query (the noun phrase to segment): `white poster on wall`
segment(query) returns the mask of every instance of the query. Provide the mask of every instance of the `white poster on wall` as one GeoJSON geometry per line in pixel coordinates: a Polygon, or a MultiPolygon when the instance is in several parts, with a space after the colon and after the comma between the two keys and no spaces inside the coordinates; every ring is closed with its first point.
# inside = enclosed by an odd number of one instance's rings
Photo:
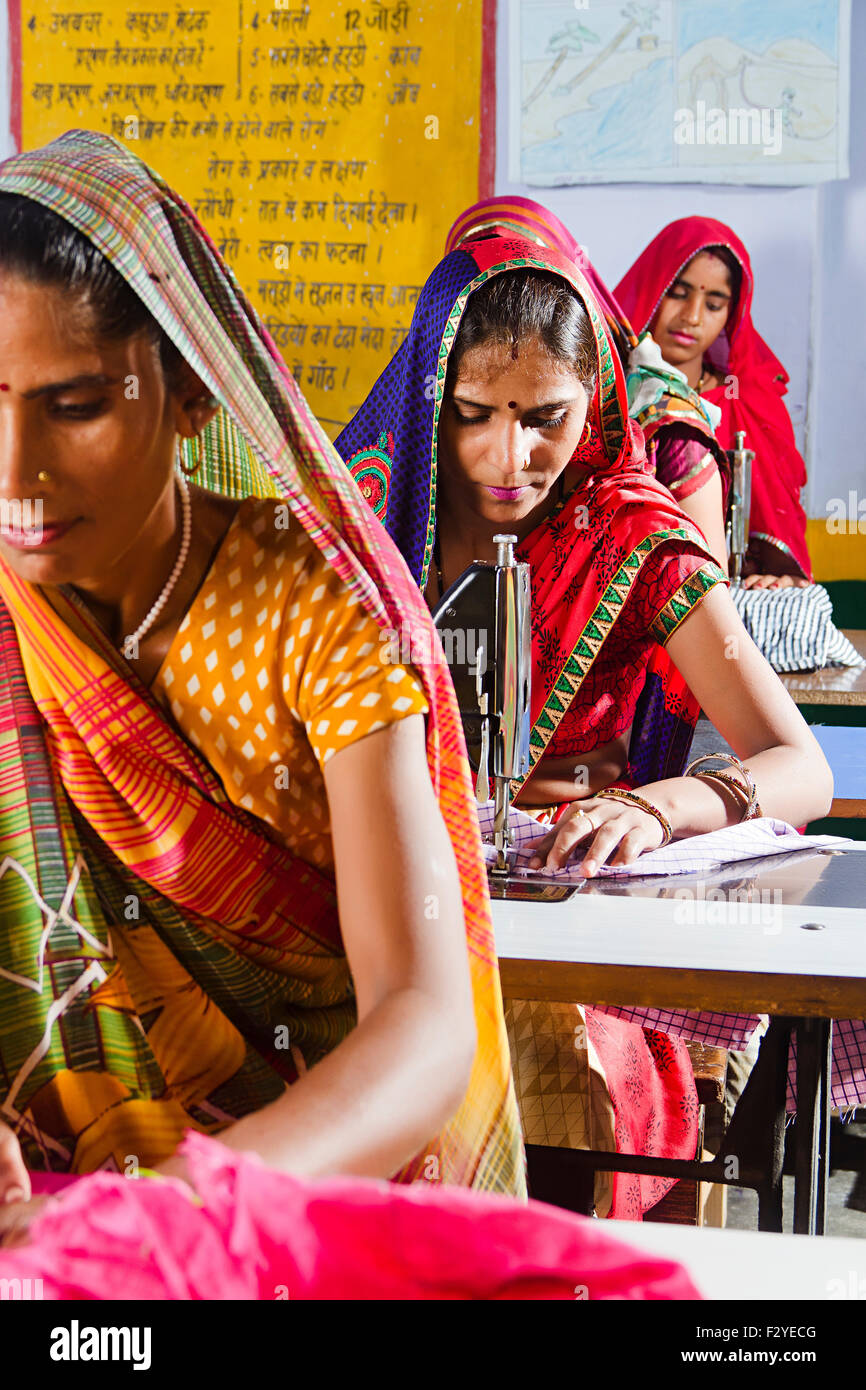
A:
{"type": "Polygon", "coordinates": [[[608,182],[699,182],[769,185],[800,185],[847,177],[850,46],[850,0],[620,0],[511,0],[509,175],[514,182],[544,186],[608,182]]]}

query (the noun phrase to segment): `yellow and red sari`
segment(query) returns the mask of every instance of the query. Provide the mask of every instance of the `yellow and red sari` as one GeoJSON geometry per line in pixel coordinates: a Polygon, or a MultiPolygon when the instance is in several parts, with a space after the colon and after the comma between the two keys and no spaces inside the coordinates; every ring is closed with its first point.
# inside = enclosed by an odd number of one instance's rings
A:
{"type": "MultiPolygon", "coordinates": [[[[304,1057],[314,1059],[340,1042],[355,1022],[352,986],[340,935],[333,874],[292,852],[263,820],[231,801],[202,740],[190,740],[69,592],[53,608],[40,591],[0,567],[0,1116],[17,1131],[30,1169],[74,1172],[151,1163],[172,1152],[185,1127],[212,1133],[276,1097],[298,1074],[293,1050],[279,1047],[280,1029],[304,1027],[304,1057]]],[[[0,166],[0,190],[37,200],[68,220],[108,256],[222,406],[205,435],[201,483],[232,497],[279,497],[366,614],[381,628],[429,625],[429,615],[394,546],[364,503],[309,409],[256,314],[187,205],[135,156],[107,136],[74,131],[38,152],[17,156],[0,166]]],[[[522,1157],[483,870],[460,725],[444,659],[420,672],[428,711],[428,765],[461,876],[479,1044],[468,1094],[455,1118],[400,1174],[512,1193],[523,1192],[522,1157]]]]}

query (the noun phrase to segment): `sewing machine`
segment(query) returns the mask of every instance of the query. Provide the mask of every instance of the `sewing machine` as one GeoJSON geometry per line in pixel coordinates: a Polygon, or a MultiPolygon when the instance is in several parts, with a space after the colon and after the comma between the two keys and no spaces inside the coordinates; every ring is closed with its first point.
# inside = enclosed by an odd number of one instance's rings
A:
{"type": "Polygon", "coordinates": [[[745,431],[738,431],[735,435],[735,449],[727,451],[732,473],[731,489],[726,526],[726,536],[730,561],[730,577],[732,585],[740,585],[742,581],[742,571],[749,540],[749,522],[751,502],[751,471],[755,453],[745,447],[745,431]]]}
{"type": "Polygon", "coordinates": [[[494,816],[494,844],[498,855],[491,873],[506,876],[514,848],[509,830],[510,780],[525,775],[529,765],[531,671],[529,566],[514,559],[515,535],[498,535],[493,538],[498,547],[497,563],[475,562],[447,590],[433,614],[451,672],[462,721],[479,805],[491,799],[491,779],[493,784],[494,816]]]}

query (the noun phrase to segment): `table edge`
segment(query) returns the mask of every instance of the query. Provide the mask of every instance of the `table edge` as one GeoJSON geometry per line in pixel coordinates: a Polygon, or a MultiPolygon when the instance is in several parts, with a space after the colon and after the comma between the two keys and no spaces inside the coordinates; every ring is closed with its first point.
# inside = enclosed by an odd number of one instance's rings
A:
{"type": "Polygon", "coordinates": [[[499,973],[504,1000],[538,1000],[579,1003],[598,1006],[649,1007],[733,1013],[763,1013],[822,1018],[866,1018],[866,979],[856,977],[804,976],[729,970],[699,970],[668,966],[639,966],[499,957],[499,973]]]}

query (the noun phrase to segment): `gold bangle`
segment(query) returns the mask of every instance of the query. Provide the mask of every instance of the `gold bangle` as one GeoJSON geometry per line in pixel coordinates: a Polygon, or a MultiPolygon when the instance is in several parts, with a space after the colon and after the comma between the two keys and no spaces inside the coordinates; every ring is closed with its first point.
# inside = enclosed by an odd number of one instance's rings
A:
{"type": "Polygon", "coordinates": [[[632,790],[622,788],[610,787],[596,794],[596,799],[618,799],[632,803],[655,818],[661,826],[663,831],[663,839],[661,845],[657,848],[662,848],[673,839],[673,829],[670,822],[661,810],[632,790]]]}
{"type": "MultiPolygon", "coordinates": [[[[691,762],[682,775],[704,777],[712,775],[711,771],[699,773],[694,770],[707,762],[722,762],[734,767],[743,779],[743,784],[737,784],[744,795],[745,803],[744,810],[740,822],[760,816],[762,813],[758,804],[756,785],[748,769],[733,755],[719,752],[702,755],[691,762]]],[[[721,774],[721,770],[715,769],[715,773],[730,786],[734,785],[730,773],[721,774]]]]}
{"type": "Polygon", "coordinates": [[[749,792],[734,775],[720,770],[716,771],[705,771],[691,774],[701,780],[708,779],[716,780],[724,784],[742,800],[743,810],[740,819],[740,823],[748,819],[761,818],[763,813],[757,801],[751,801],[749,792]]]}

